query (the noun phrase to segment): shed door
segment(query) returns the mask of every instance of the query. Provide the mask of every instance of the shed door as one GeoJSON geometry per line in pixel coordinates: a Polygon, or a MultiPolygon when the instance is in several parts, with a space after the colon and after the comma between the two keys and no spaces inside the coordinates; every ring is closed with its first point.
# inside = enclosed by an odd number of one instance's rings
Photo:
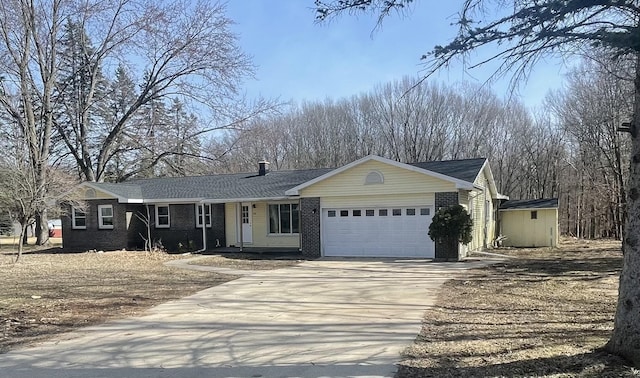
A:
{"type": "Polygon", "coordinates": [[[397,257],[414,257],[433,258],[435,254],[434,244],[428,235],[428,230],[433,214],[433,208],[428,206],[413,206],[415,207],[365,208],[328,208],[322,210],[322,243],[324,256],[397,257]]]}

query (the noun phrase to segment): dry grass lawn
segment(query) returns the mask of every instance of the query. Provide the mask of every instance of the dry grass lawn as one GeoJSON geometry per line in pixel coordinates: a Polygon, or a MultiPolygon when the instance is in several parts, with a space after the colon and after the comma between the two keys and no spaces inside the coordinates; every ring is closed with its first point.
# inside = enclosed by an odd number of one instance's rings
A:
{"type": "MultiPolygon", "coordinates": [[[[620,246],[617,242],[566,242],[558,249],[502,249],[495,251],[513,257],[491,267],[469,271],[464,278],[450,281],[443,286],[436,305],[426,313],[422,331],[415,343],[406,350],[397,377],[623,377],[640,376],[640,372],[625,365],[623,361],[598,350],[606,342],[612,327],[621,259],[620,246]]],[[[139,252],[59,253],[56,249],[27,252],[20,263],[13,264],[15,256],[3,250],[0,254],[0,302],[1,352],[83,326],[99,323],[109,319],[139,314],[155,304],[181,297],[236,278],[232,276],[167,267],[162,263],[185,256],[139,252]]],[[[298,258],[284,259],[271,256],[230,254],[200,259],[197,264],[230,267],[236,269],[271,269],[298,264],[298,258]]]]}
{"type": "Polygon", "coordinates": [[[448,281],[440,292],[436,306],[426,313],[422,331],[413,345],[407,348],[397,376],[401,378],[418,377],[619,377],[640,376],[640,372],[627,366],[620,359],[597,350],[605,344],[612,328],[616,301],[618,277],[622,262],[619,242],[583,242],[565,241],[559,249],[502,249],[497,251],[514,257],[491,267],[469,271],[465,278],[448,281]]]}
{"type": "Polygon", "coordinates": [[[59,253],[53,250],[26,253],[18,264],[14,264],[15,255],[0,254],[0,324],[2,330],[0,337],[0,352],[5,352],[19,345],[26,344],[83,326],[104,322],[105,320],[139,314],[152,306],[172,299],[176,299],[236,278],[232,276],[167,267],[163,263],[169,260],[184,257],[167,254],[123,251],[100,253],[59,253]]]}
{"type": "Polygon", "coordinates": [[[302,256],[298,255],[280,255],[267,253],[263,254],[247,253],[224,253],[205,257],[191,262],[189,264],[221,267],[242,270],[266,270],[277,269],[296,265],[303,261],[302,256]]]}
{"type": "MultiPolygon", "coordinates": [[[[17,247],[19,238],[16,236],[0,236],[0,249],[5,249],[9,250],[9,249],[13,250],[17,247]]],[[[49,243],[54,247],[60,247],[62,244],[62,238],[49,238],[49,243]]],[[[25,250],[32,249],[35,244],[36,238],[34,237],[28,237],[28,246],[25,246],[25,250]]]]}

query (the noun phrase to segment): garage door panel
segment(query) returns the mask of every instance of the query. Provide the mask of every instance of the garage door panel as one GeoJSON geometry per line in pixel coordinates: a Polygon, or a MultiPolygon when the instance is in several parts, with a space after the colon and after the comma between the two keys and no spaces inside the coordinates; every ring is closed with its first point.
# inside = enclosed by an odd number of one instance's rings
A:
{"type": "Polygon", "coordinates": [[[420,206],[379,208],[370,207],[362,208],[331,208],[322,210],[322,218],[323,250],[325,256],[359,256],[382,257],[423,257],[430,258],[434,257],[434,243],[428,238],[428,227],[431,222],[433,210],[428,211],[428,215],[421,215],[420,208],[431,208],[425,205],[420,206]]]}

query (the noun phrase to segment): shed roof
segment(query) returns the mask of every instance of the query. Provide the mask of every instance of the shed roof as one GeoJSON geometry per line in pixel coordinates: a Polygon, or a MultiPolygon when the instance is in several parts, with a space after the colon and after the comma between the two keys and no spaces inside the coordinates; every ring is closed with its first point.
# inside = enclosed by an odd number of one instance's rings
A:
{"type": "Polygon", "coordinates": [[[539,209],[558,208],[558,198],[549,198],[547,199],[521,200],[510,200],[505,202],[500,205],[500,210],[506,210],[529,209],[539,209]]]}

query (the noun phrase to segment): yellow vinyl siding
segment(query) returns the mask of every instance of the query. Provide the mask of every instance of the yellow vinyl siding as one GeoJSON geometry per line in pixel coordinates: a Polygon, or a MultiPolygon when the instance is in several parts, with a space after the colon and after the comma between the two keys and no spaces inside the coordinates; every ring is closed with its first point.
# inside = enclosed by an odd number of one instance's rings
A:
{"type": "Polygon", "coordinates": [[[472,241],[467,245],[468,251],[473,251],[483,248],[484,227],[484,193],[480,191],[474,191],[469,194],[469,201],[468,210],[473,220],[472,241]]]}
{"type": "Polygon", "coordinates": [[[452,192],[457,191],[454,183],[402,168],[376,161],[368,161],[300,190],[300,197],[336,197],[349,196],[403,194],[433,192],[452,192]],[[384,176],[384,184],[365,184],[366,175],[375,170],[384,176]]]}
{"type": "MultiPolygon", "coordinates": [[[[252,243],[245,245],[253,247],[284,247],[299,248],[300,244],[299,234],[294,234],[286,235],[282,234],[276,235],[270,235],[268,228],[268,215],[267,210],[269,202],[255,202],[251,208],[252,214],[252,243]]],[[[236,203],[225,203],[225,231],[227,246],[233,245],[239,246],[236,233],[237,227],[237,212],[236,203]]],[[[282,202],[272,202],[275,203],[297,203],[297,201],[284,201],[282,202]]]]}
{"type": "Polygon", "coordinates": [[[495,233],[495,224],[493,204],[487,177],[483,169],[474,182],[475,185],[484,189],[480,189],[469,192],[461,192],[459,200],[461,204],[466,205],[473,219],[473,225],[472,240],[467,247],[468,251],[480,250],[485,247],[492,247],[493,237],[495,233]]]}
{"type": "Polygon", "coordinates": [[[458,199],[460,204],[468,210],[468,205],[470,196],[470,192],[465,190],[460,190],[458,194],[458,199]]]}
{"type": "Polygon", "coordinates": [[[413,206],[418,205],[433,206],[435,202],[433,193],[421,193],[419,194],[387,195],[373,195],[347,196],[325,197],[321,198],[321,208],[342,208],[369,207],[413,206]]]}
{"type": "Polygon", "coordinates": [[[558,240],[557,209],[524,209],[520,210],[508,210],[500,212],[502,234],[508,238],[502,243],[506,246],[521,247],[540,247],[549,246],[553,247],[557,246],[558,240]],[[531,219],[531,211],[537,211],[537,219],[531,219]]]}
{"type": "MultiPolygon", "coordinates": [[[[268,205],[270,203],[263,202],[261,203],[255,203],[256,207],[253,210],[253,245],[263,247],[294,247],[299,248],[300,244],[300,239],[299,234],[283,234],[275,235],[269,234],[268,205]]],[[[285,201],[277,203],[296,203],[299,201],[285,201]]]]}
{"type": "Polygon", "coordinates": [[[238,245],[237,234],[236,235],[237,227],[237,214],[238,212],[236,203],[225,203],[225,234],[226,242],[227,246],[238,245]]]}
{"type": "Polygon", "coordinates": [[[479,213],[479,227],[481,231],[481,234],[478,240],[477,248],[492,247],[493,238],[495,227],[495,222],[493,212],[493,203],[488,180],[485,170],[482,170],[476,179],[474,184],[483,188],[483,192],[478,197],[477,205],[479,213]]]}

